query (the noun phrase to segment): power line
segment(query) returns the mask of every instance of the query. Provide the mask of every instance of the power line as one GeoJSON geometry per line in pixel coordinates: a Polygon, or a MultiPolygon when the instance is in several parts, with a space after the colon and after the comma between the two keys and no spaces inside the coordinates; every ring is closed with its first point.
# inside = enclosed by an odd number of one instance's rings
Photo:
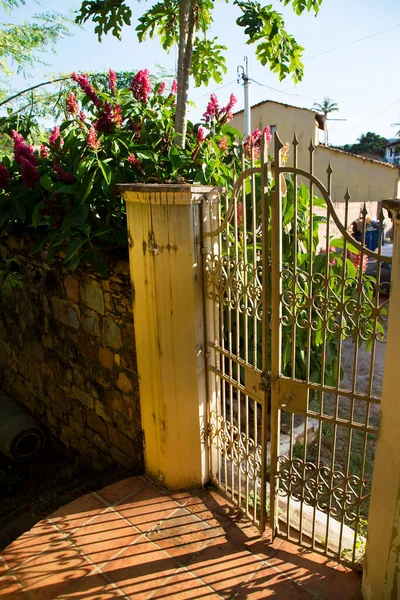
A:
{"type": "Polygon", "coordinates": [[[396,100],[384,109],[375,115],[368,119],[362,123],[351,129],[346,132],[339,133],[336,135],[346,135],[359,128],[364,126],[366,124],[373,120],[388,110],[400,101],[400,98],[396,100]]]}
{"type": "Polygon", "coordinates": [[[400,27],[400,22],[399,24],[363,37],[338,46],[314,55],[310,57],[306,57],[304,60],[306,61],[326,54],[362,41],[381,34],[391,30],[395,28],[400,27]]]}
{"type": "Polygon", "coordinates": [[[218,87],[211,91],[209,91],[202,95],[194,99],[194,102],[203,98],[210,95],[211,94],[217,92],[222,89],[232,85],[232,84],[237,83],[236,79],[235,79],[230,82],[221,86],[218,87]]]}
{"type": "Polygon", "coordinates": [[[276,88],[260,83],[252,78],[251,81],[262,87],[264,87],[279,93],[287,95],[294,96],[309,100],[316,100],[316,98],[312,98],[293,93],[285,92],[276,88]]]}

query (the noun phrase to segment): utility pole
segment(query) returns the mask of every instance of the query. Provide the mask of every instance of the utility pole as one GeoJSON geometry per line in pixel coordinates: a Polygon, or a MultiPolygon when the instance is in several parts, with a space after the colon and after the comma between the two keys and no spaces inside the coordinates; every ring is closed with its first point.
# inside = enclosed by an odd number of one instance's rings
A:
{"type": "Polygon", "coordinates": [[[251,132],[251,120],[250,97],[250,81],[248,69],[248,57],[244,56],[245,68],[241,65],[237,67],[237,84],[242,80],[244,89],[244,132],[245,140],[251,132]]]}

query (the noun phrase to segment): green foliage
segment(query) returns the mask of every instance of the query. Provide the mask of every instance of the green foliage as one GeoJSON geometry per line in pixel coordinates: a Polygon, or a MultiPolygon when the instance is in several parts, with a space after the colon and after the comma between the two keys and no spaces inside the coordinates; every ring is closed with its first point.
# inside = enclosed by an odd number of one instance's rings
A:
{"type": "Polygon", "coordinates": [[[247,44],[256,44],[256,56],[263,66],[268,65],[271,71],[277,74],[280,81],[290,74],[296,83],[303,78],[303,66],[301,61],[303,49],[292,36],[285,31],[285,23],[281,14],[272,9],[271,5],[264,6],[252,0],[245,2],[235,0],[235,4],[242,10],[243,15],[237,19],[237,24],[242,27],[248,38],[247,44]]]}
{"type": "Polygon", "coordinates": [[[227,73],[226,60],[221,51],[227,50],[226,46],[221,45],[217,43],[217,37],[210,40],[205,39],[201,40],[196,37],[192,60],[192,73],[196,86],[207,85],[211,77],[216,83],[221,83],[223,79],[223,74],[227,73]]]}
{"type": "Polygon", "coordinates": [[[86,0],[81,4],[80,12],[76,18],[76,22],[79,24],[85,23],[90,17],[96,25],[94,30],[98,37],[100,42],[103,35],[111,31],[114,36],[121,40],[121,32],[123,25],[131,25],[132,10],[125,4],[124,0],[86,0]]]}
{"type": "MultiPolygon", "coordinates": [[[[56,11],[49,11],[32,16],[32,20],[16,24],[11,22],[1,22],[0,27],[0,69],[4,77],[12,75],[14,71],[26,74],[28,68],[33,66],[39,62],[38,54],[49,49],[53,50],[57,41],[62,37],[69,34],[68,26],[70,23],[68,18],[56,11]]],[[[7,8],[8,12],[26,3],[15,0],[2,0],[3,8],[7,8]]]]}
{"type": "Polygon", "coordinates": [[[363,134],[358,138],[357,143],[351,144],[347,144],[343,146],[337,146],[337,148],[354,154],[358,154],[362,152],[368,152],[377,153],[379,156],[384,157],[385,151],[383,146],[388,143],[388,140],[378,134],[372,132],[368,132],[365,134],[363,134]]]}
{"type": "MultiPolygon", "coordinates": [[[[235,165],[239,164],[236,138],[240,135],[235,129],[226,125],[227,115],[223,113],[203,130],[207,136],[203,142],[199,136],[199,125],[188,124],[187,148],[177,148],[174,143],[176,133],[174,127],[175,93],[159,93],[161,83],[153,84],[153,89],[144,102],[138,100],[129,88],[118,88],[114,94],[103,82],[98,89],[93,88],[95,102],[82,92],[81,107],[87,117],[82,121],[78,113],[68,115],[60,126],[60,138],[46,141],[40,153],[36,151],[36,171],[41,178],[38,182],[27,179],[19,162],[8,157],[3,158],[2,166],[8,170],[10,181],[0,193],[0,231],[22,230],[35,231],[39,235],[34,251],[47,247],[49,261],[60,252],[64,253],[65,268],[73,271],[82,260],[88,262],[102,275],[106,276],[106,264],[101,251],[104,246],[113,248],[127,243],[125,203],[115,191],[116,184],[135,182],[184,182],[210,185],[226,185],[231,180],[235,165]],[[95,137],[95,143],[89,143],[89,134],[95,137]],[[218,148],[223,139],[223,149],[218,148]]],[[[21,120],[20,132],[31,141],[37,141],[36,132],[21,120]]],[[[18,128],[18,121],[11,120],[7,131],[10,138],[12,128],[18,128]]]]}
{"type": "MultiPolygon", "coordinates": [[[[282,80],[289,74],[296,82],[301,80],[303,75],[302,55],[303,49],[287,31],[281,14],[273,9],[271,4],[264,6],[253,0],[246,1],[236,0],[232,2],[239,7],[243,14],[237,20],[237,24],[244,28],[249,44],[256,44],[256,55],[263,65],[267,65],[282,80]]],[[[201,36],[195,36],[190,73],[195,79],[195,86],[209,83],[212,79],[219,83],[226,70],[226,60],[222,53],[227,48],[217,44],[216,39],[208,39],[207,34],[213,21],[212,14],[215,2],[209,0],[198,0],[193,3],[196,14],[195,32],[202,32],[201,36]]],[[[136,31],[139,41],[158,36],[164,49],[168,51],[179,42],[180,32],[179,14],[180,4],[177,0],[165,0],[156,3],[139,17],[136,31]]],[[[103,35],[111,31],[114,36],[121,40],[123,25],[130,25],[132,13],[125,0],[88,1],[84,0],[76,18],[77,23],[83,23],[91,19],[95,24],[95,31],[101,41],[103,35]]],[[[306,10],[318,13],[322,0],[280,0],[285,5],[291,5],[295,13],[299,15],[306,10]]]]}
{"type": "Polygon", "coordinates": [[[5,261],[4,264],[4,269],[0,270],[0,298],[3,299],[9,298],[14,290],[22,289],[24,285],[23,278],[16,269],[19,267],[17,259],[13,258],[5,261]]]}

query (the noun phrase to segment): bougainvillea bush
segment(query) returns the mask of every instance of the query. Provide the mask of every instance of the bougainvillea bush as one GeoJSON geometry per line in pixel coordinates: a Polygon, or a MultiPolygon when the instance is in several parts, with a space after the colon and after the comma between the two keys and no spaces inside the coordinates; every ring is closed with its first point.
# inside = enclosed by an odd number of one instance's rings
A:
{"type": "Polygon", "coordinates": [[[38,237],[34,252],[46,245],[49,259],[63,251],[65,267],[72,270],[83,260],[105,275],[107,266],[101,251],[102,246],[115,247],[126,244],[125,203],[115,190],[116,183],[146,182],[151,183],[183,182],[207,185],[226,185],[232,177],[234,162],[238,167],[240,159],[239,132],[229,125],[236,99],[232,94],[226,106],[220,106],[216,96],[212,95],[200,124],[188,124],[188,134],[184,150],[174,145],[175,132],[174,125],[176,93],[176,82],[167,91],[165,81],[152,85],[148,70],[140,70],[132,80],[129,88],[118,89],[115,73],[110,69],[108,93],[96,91],[86,75],[73,73],[72,77],[84,92],[83,101],[79,104],[74,94],[70,93],[66,99],[66,119],[52,131],[47,142],[34,149],[16,130],[11,131],[14,147],[14,159],[4,158],[0,166],[0,231],[21,230],[35,231],[38,237]]]}

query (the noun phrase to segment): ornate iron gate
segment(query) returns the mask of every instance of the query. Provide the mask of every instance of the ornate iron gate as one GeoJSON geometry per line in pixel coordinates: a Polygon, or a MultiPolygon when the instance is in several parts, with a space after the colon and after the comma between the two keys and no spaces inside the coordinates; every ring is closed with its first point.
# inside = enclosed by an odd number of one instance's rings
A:
{"type": "Polygon", "coordinates": [[[212,480],[264,531],[269,518],[272,533],[354,565],[362,561],[375,447],[378,425],[388,297],[391,258],[383,255],[384,225],[382,213],[373,229],[364,207],[352,235],[348,232],[350,197],[347,191],[342,206],[344,216],[340,219],[330,197],[333,179],[331,166],[327,167],[326,187],[314,175],[314,146],[310,143],[307,170],[298,167],[298,143],[295,135],[291,148],[292,166],[287,166],[288,143],[284,147],[275,133],[275,158],[269,162],[266,145],[253,149],[246,165],[243,154],[242,172],[229,195],[218,204],[205,202],[204,258],[209,386],[208,434],[212,480]],[[377,252],[367,249],[366,240],[375,237],[377,252]]]}

